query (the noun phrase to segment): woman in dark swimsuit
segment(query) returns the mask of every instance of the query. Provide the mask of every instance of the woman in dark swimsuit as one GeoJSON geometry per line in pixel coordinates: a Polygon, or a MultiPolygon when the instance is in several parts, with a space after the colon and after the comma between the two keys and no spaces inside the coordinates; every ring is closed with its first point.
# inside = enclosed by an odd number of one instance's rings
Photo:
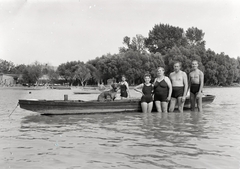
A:
{"type": "Polygon", "coordinates": [[[120,84],[120,95],[121,99],[128,98],[130,97],[129,88],[129,86],[127,82],[126,83],[126,79],[125,76],[122,76],[122,81],[118,84],[120,84]]]}
{"type": "Polygon", "coordinates": [[[158,112],[167,112],[168,106],[168,102],[170,101],[172,93],[172,87],[170,79],[164,75],[164,68],[160,67],[158,67],[157,72],[157,79],[156,77],[153,84],[154,86],[154,99],[156,107],[158,112]]]}
{"type": "Polygon", "coordinates": [[[141,101],[142,112],[145,113],[151,113],[153,105],[153,101],[152,97],[153,91],[153,86],[150,82],[151,78],[151,75],[149,74],[145,74],[144,77],[145,83],[143,83],[135,87],[134,90],[142,94],[141,101]]]}

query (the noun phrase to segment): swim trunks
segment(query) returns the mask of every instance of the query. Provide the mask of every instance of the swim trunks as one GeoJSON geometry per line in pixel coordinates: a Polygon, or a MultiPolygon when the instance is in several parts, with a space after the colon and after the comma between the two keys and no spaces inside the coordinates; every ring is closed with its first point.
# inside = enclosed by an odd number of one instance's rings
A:
{"type": "Polygon", "coordinates": [[[127,86],[125,84],[121,84],[120,87],[120,96],[122,97],[126,97],[127,99],[128,95],[128,94],[126,90],[127,90],[127,86]]]}
{"type": "Polygon", "coordinates": [[[153,89],[152,85],[147,86],[147,85],[144,84],[143,88],[142,89],[143,94],[144,94],[141,98],[141,103],[144,102],[148,103],[152,102],[152,93],[153,89]]]}
{"type": "Polygon", "coordinates": [[[172,93],[172,97],[175,98],[182,97],[184,93],[184,87],[182,86],[180,87],[173,87],[172,90],[173,88],[172,93]]]}
{"type": "Polygon", "coordinates": [[[160,82],[156,81],[154,85],[154,101],[156,101],[167,102],[167,98],[169,93],[169,88],[165,80],[164,79],[160,82]]]}
{"type": "Polygon", "coordinates": [[[194,94],[194,95],[199,92],[200,86],[200,84],[191,84],[190,91],[190,92],[194,94]]]}

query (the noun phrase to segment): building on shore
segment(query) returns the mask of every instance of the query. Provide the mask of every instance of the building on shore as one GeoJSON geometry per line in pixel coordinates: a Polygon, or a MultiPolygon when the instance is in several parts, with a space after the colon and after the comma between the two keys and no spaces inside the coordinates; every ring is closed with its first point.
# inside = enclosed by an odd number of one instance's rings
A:
{"type": "Polygon", "coordinates": [[[17,79],[18,81],[19,75],[17,74],[6,74],[0,73],[0,86],[13,86],[17,84],[17,79]]]}

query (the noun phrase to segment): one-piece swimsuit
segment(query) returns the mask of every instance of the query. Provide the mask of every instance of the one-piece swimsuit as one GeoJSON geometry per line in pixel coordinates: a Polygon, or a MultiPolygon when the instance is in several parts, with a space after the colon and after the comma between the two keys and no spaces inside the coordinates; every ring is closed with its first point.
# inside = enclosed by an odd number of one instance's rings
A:
{"type": "Polygon", "coordinates": [[[154,87],[154,101],[158,101],[165,102],[167,101],[167,98],[169,93],[169,89],[168,85],[164,79],[163,80],[159,82],[157,81],[155,82],[154,87]]]}
{"type": "Polygon", "coordinates": [[[127,99],[128,95],[127,90],[127,86],[125,84],[121,84],[120,87],[120,96],[122,97],[126,97],[127,99]]]}
{"type": "Polygon", "coordinates": [[[144,83],[142,90],[143,94],[144,94],[141,98],[141,103],[144,102],[148,103],[152,102],[152,96],[153,86],[151,84],[148,86],[145,84],[144,83]]]}

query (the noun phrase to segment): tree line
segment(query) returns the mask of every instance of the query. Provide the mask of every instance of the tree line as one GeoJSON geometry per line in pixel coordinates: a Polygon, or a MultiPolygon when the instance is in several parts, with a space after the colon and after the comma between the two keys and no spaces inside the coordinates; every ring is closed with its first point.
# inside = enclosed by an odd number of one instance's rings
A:
{"type": "Polygon", "coordinates": [[[173,65],[175,61],[180,61],[182,64],[182,70],[188,74],[191,70],[191,64],[192,60],[197,60],[199,63],[199,67],[205,74],[204,79],[205,85],[220,85],[225,86],[240,82],[240,57],[235,58],[231,58],[223,52],[219,54],[210,49],[206,49],[203,31],[195,27],[188,28],[185,32],[182,28],[160,23],[155,25],[149,32],[147,37],[137,34],[136,37],[131,38],[126,35],[123,39],[123,46],[119,48],[119,52],[116,54],[106,54],[100,57],[98,57],[85,63],[80,61],[72,61],[60,64],[56,69],[49,65],[36,62],[30,65],[24,65],[24,64],[16,66],[11,62],[0,60],[0,72],[5,73],[13,73],[22,75],[21,82],[36,83],[42,75],[48,75],[50,84],[51,83],[58,81],[59,77],[72,85],[80,85],[106,83],[108,79],[114,78],[118,80],[123,74],[127,77],[129,84],[134,85],[142,82],[144,73],[149,72],[154,77],[156,77],[156,71],[157,67],[161,66],[165,68],[165,74],[168,76],[173,70],[173,65]]]}

